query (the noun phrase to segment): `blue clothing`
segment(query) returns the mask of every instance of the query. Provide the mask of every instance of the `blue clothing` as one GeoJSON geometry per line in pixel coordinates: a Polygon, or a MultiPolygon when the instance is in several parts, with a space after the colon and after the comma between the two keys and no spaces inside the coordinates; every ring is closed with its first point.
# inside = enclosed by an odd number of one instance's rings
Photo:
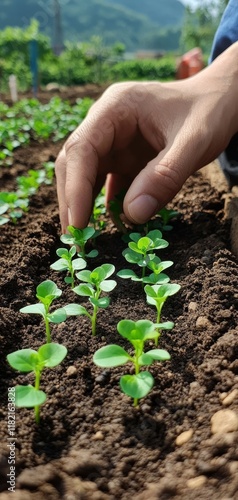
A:
{"type": "MultiPolygon", "coordinates": [[[[210,62],[211,62],[232,44],[238,40],[238,0],[230,0],[225,10],[221,19],[220,24],[215,35],[211,51],[210,62]]],[[[227,179],[230,188],[235,185],[238,185],[238,134],[237,132],[231,140],[227,148],[219,157],[219,161],[222,169],[227,179]]],[[[234,61],[234,65],[238,63],[237,61],[234,61]]]]}
{"type": "Polygon", "coordinates": [[[211,61],[213,60],[233,43],[238,41],[238,0],[230,0],[225,10],[221,19],[220,24],[215,35],[211,51],[210,60],[211,61]]]}

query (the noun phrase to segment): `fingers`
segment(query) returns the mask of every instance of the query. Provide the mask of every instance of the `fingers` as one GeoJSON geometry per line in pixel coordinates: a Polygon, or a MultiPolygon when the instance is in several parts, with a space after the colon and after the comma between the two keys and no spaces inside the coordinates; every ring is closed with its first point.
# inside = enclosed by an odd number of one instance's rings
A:
{"type": "Polygon", "coordinates": [[[134,223],[142,224],[148,221],[177,194],[186,180],[199,166],[189,160],[194,157],[187,154],[188,150],[181,144],[179,149],[175,146],[168,148],[147,164],[146,168],[140,172],[131,185],[126,195],[124,202],[124,212],[126,217],[134,223]]]}
{"type": "Polygon", "coordinates": [[[68,207],[66,203],[65,196],[66,169],[66,160],[65,149],[63,148],[60,152],[57,158],[55,166],[55,171],[57,183],[57,192],[59,208],[60,221],[61,225],[62,233],[66,233],[66,228],[69,224],[68,217],[68,207]]]}
{"type": "MultiPolygon", "coordinates": [[[[99,188],[104,183],[105,175],[103,168],[98,173],[100,158],[108,153],[111,148],[114,135],[114,130],[113,125],[109,118],[95,114],[90,117],[86,118],[82,125],[71,135],[57,159],[56,164],[57,189],[62,230],[64,231],[68,224],[72,224],[77,227],[86,227],[90,217],[92,209],[93,199],[99,188]]],[[[107,163],[105,159],[104,167],[106,172],[107,163]]]]}

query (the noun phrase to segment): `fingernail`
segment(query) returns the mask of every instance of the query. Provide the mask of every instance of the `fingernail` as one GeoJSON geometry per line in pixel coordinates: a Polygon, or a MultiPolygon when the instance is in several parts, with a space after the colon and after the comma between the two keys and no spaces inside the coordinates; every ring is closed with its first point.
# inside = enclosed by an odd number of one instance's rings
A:
{"type": "Polygon", "coordinates": [[[137,197],[131,202],[129,203],[128,208],[128,212],[131,220],[137,223],[143,223],[148,221],[158,210],[159,205],[157,200],[151,196],[146,194],[137,197]]]}

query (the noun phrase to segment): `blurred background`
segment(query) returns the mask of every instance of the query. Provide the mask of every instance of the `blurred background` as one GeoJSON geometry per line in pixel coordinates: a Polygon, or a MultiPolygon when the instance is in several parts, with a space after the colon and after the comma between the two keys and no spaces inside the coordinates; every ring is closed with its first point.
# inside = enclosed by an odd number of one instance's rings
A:
{"type": "Polygon", "coordinates": [[[168,80],[189,75],[178,70],[182,55],[194,48],[199,48],[199,63],[194,72],[207,64],[213,38],[227,0],[86,0],[1,0],[0,25],[0,93],[9,92],[9,77],[15,76],[19,91],[33,90],[48,88],[91,84],[100,85],[123,80],[144,80],[151,79],[168,80]]]}

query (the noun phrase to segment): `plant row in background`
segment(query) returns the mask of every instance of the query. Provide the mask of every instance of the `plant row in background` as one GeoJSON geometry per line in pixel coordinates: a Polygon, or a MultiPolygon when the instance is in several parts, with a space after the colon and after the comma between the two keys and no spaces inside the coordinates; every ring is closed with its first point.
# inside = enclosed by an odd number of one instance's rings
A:
{"type": "MultiPolygon", "coordinates": [[[[75,105],[71,106],[68,102],[56,97],[50,100],[48,104],[42,104],[36,99],[24,99],[10,107],[4,103],[0,103],[0,166],[8,167],[12,165],[14,157],[14,151],[19,147],[29,144],[31,139],[42,141],[50,138],[55,142],[65,138],[85,117],[89,108],[92,104],[92,100],[88,98],[78,100],[75,105]]],[[[54,165],[51,161],[43,163],[40,169],[36,170],[30,169],[27,174],[17,177],[16,185],[16,191],[0,191],[0,225],[4,224],[10,221],[14,223],[28,210],[30,197],[35,193],[41,184],[51,184],[54,176],[54,165]]]]}
{"type": "MultiPolygon", "coordinates": [[[[76,297],[88,298],[88,305],[83,305],[76,300],[57,309],[52,308],[52,304],[63,294],[54,281],[47,280],[39,284],[36,290],[37,303],[23,307],[20,312],[30,314],[39,314],[43,319],[45,327],[45,342],[37,351],[27,348],[12,353],[7,356],[9,364],[18,371],[35,373],[35,385],[24,385],[16,386],[16,405],[20,407],[34,407],[36,422],[40,421],[40,406],[46,401],[46,395],[40,388],[40,380],[42,371],[46,368],[52,368],[62,362],[67,353],[67,347],[52,342],[51,323],[60,323],[66,321],[70,317],[83,315],[87,317],[91,326],[92,335],[96,337],[98,312],[110,306],[110,298],[108,294],[117,286],[116,279],[111,279],[116,267],[109,263],[105,263],[91,270],[88,262],[97,256],[97,249],[88,251],[88,242],[93,240],[101,233],[91,225],[84,229],[78,229],[72,226],[67,226],[68,233],[61,236],[62,243],[67,244],[69,248],[62,247],[57,249],[58,260],[51,264],[52,269],[66,274],[64,280],[71,288],[72,292],[76,297]]],[[[155,318],[154,322],[144,319],[133,321],[129,319],[122,319],[117,325],[117,330],[120,336],[127,340],[131,346],[128,351],[116,344],[107,345],[97,350],[92,358],[96,365],[103,368],[111,368],[130,363],[134,368],[134,374],[126,373],[120,379],[120,386],[122,391],[133,399],[135,407],[141,398],[145,397],[154,385],[154,379],[148,368],[156,361],[165,361],[170,359],[169,353],[162,349],[157,349],[162,330],[171,330],[174,325],[171,321],[162,321],[162,308],[168,298],[178,292],[181,287],[177,284],[172,284],[168,275],[162,271],[173,265],[173,261],[163,261],[157,256],[158,251],[168,246],[168,242],[164,239],[159,229],[152,229],[145,234],[134,232],[130,233],[128,245],[123,254],[127,262],[138,268],[137,272],[129,268],[117,272],[117,276],[122,279],[129,279],[138,282],[138,287],[143,286],[147,303],[155,308],[155,318]],[[155,348],[150,348],[152,340],[155,348]]]]}
{"type": "Polygon", "coordinates": [[[19,147],[29,144],[31,139],[41,141],[45,140],[50,138],[54,143],[64,138],[77,127],[85,117],[93,101],[90,98],[78,99],[75,104],[71,106],[69,102],[65,101],[58,97],[54,97],[46,104],[40,103],[38,99],[22,99],[10,107],[6,104],[0,101],[0,166],[7,166],[12,164],[14,150],[19,147]]]}

